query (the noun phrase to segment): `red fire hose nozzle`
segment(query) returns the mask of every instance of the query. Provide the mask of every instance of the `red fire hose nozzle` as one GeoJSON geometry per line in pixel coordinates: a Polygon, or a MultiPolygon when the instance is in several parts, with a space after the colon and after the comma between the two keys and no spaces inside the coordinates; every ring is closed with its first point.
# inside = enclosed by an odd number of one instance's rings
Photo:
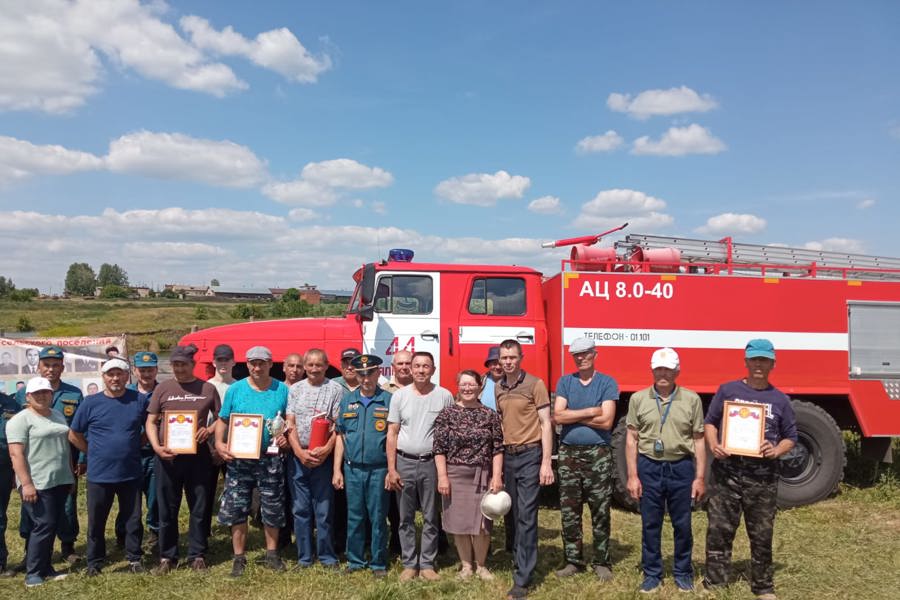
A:
{"type": "Polygon", "coordinates": [[[622,225],[597,235],[582,236],[580,237],[564,239],[542,243],[541,248],[553,248],[579,244],[590,245],[598,243],[604,236],[621,230],[628,226],[627,222],[622,225]]]}

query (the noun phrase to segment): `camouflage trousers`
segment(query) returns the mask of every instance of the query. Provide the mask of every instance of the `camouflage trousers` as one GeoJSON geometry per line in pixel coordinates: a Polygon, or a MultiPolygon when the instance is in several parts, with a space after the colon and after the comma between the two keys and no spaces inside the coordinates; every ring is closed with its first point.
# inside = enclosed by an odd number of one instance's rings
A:
{"type": "Polygon", "coordinates": [[[221,524],[228,526],[242,524],[246,522],[251,509],[252,493],[254,489],[259,489],[261,518],[265,526],[279,528],[284,527],[286,522],[284,504],[284,476],[283,463],[280,456],[263,456],[259,460],[243,459],[236,459],[228,463],[218,519],[221,524]]]}
{"type": "Polygon", "coordinates": [[[592,564],[609,566],[610,502],[613,489],[613,460],[610,447],[597,445],[586,446],[564,445],[559,446],[559,462],[558,469],[562,536],[566,563],[584,567],[582,519],[583,505],[587,502],[591,515],[593,538],[593,549],[592,564]]]}
{"type": "Polygon", "coordinates": [[[751,458],[731,457],[725,460],[714,460],[712,467],[714,486],[708,505],[708,528],[706,540],[706,567],[705,580],[711,586],[727,585],[730,581],[733,541],[743,513],[750,544],[750,587],[754,595],[774,593],[772,549],[774,521],[776,512],[776,498],[779,475],[777,461],[751,458]]]}

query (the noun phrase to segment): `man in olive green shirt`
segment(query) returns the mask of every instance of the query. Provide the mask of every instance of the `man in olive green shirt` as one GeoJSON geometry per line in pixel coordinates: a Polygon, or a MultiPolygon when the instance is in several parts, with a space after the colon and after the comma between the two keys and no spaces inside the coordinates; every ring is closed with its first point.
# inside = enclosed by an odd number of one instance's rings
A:
{"type": "Polygon", "coordinates": [[[642,565],[645,577],[639,591],[643,593],[657,592],[663,577],[663,565],[661,551],[661,532],[665,511],[669,511],[674,533],[674,554],[673,569],[676,586],[682,591],[693,591],[691,510],[693,502],[703,497],[706,461],[702,405],[696,392],[675,385],[680,369],[680,359],[672,348],[663,348],[652,353],[651,364],[654,385],[633,394],[630,399],[626,422],[627,427],[626,452],[628,478],[627,489],[633,499],[639,500],[642,520],[642,565]]]}

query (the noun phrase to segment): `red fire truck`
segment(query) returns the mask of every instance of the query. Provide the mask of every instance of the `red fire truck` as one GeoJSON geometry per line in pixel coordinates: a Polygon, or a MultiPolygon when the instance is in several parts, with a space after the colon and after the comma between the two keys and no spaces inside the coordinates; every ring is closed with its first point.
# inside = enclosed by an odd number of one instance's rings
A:
{"type": "MultiPolygon", "coordinates": [[[[197,376],[208,376],[214,346],[228,342],[240,358],[250,346],[265,344],[278,362],[287,354],[318,346],[334,358],[347,346],[384,357],[383,375],[389,378],[392,354],[402,349],[431,351],[439,363],[435,381],[455,392],[455,373],[464,368],[482,369],[489,348],[510,337],[524,346],[524,369],[544,379],[551,391],[560,376],[575,367],[565,348],[573,339],[587,335],[598,343],[597,368],[617,379],[622,393],[618,414],[624,417],[629,394],[650,384],[649,358],[653,350],[667,345],[678,350],[682,365],[679,383],[709,397],[720,383],[743,376],[743,347],[750,338],[769,337],[778,351],[773,383],[793,398],[799,429],[799,445],[783,459],[779,501],[784,508],[819,501],[834,492],[843,475],[845,449],[841,428],[861,433],[864,455],[889,462],[891,438],[900,434],[900,260],[768,246],[641,235],[629,235],[607,247],[596,246],[600,235],[550,242],[544,246],[574,245],[560,272],[548,277],[527,267],[416,263],[410,251],[392,251],[390,260],[364,264],[354,273],[355,289],[344,317],[248,322],[197,331],[182,339],[199,347],[197,376]]],[[[623,425],[620,421],[615,436],[620,478],[618,498],[625,501],[623,425]]]]}

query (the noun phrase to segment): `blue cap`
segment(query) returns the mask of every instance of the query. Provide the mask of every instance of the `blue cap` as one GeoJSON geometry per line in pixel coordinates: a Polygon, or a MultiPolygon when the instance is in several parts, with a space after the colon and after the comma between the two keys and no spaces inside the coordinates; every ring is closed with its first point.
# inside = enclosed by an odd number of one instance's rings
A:
{"type": "Polygon", "coordinates": [[[134,355],[133,362],[133,366],[138,368],[145,367],[158,367],[158,358],[156,354],[152,352],[139,352],[134,355]]]}
{"type": "Polygon", "coordinates": [[[499,361],[499,346],[493,346],[489,348],[487,358],[485,359],[484,366],[488,367],[490,363],[495,361],[499,361]]]}
{"type": "Polygon", "coordinates": [[[761,357],[775,360],[775,350],[772,342],[767,339],[752,339],[747,344],[745,348],[745,358],[752,358],[761,357]]]}
{"type": "Polygon", "coordinates": [[[51,345],[52,346],[47,346],[41,349],[39,353],[39,359],[52,358],[57,358],[62,359],[64,355],[63,349],[59,346],[51,345]]]}

